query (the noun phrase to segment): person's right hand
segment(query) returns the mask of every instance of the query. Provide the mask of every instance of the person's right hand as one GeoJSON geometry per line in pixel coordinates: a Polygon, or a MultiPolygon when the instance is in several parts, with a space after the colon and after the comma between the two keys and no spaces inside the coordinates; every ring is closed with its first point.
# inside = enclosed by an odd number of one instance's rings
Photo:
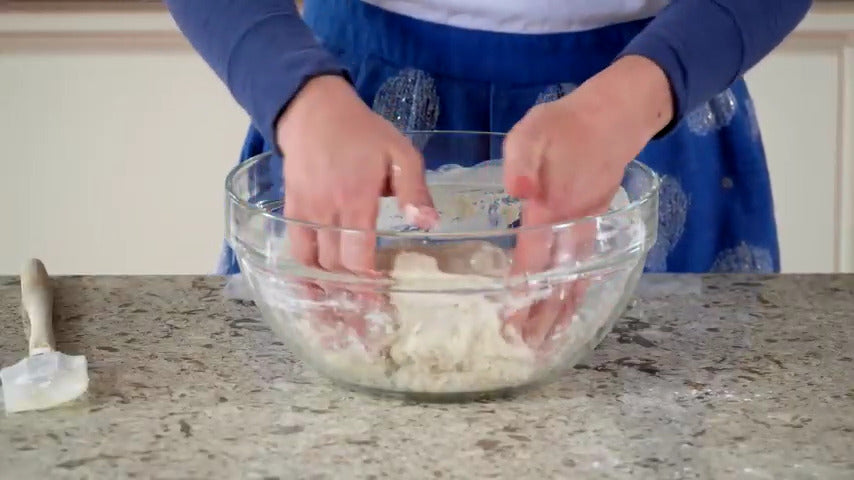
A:
{"type": "Polygon", "coordinates": [[[411,142],[390,123],[372,111],[359,97],[351,85],[340,76],[322,76],[309,81],[295,97],[277,123],[277,142],[284,155],[285,214],[288,218],[356,231],[339,233],[335,228],[315,229],[294,225],[287,227],[292,255],[303,264],[315,266],[331,271],[345,271],[370,275],[375,273],[375,229],[380,196],[390,194],[395,196],[410,222],[421,228],[431,228],[438,218],[425,182],[423,159],[411,142]]]}

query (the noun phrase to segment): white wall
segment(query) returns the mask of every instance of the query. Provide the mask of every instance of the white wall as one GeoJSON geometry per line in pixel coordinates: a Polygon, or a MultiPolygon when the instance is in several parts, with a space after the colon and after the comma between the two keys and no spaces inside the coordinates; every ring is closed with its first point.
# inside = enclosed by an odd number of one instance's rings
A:
{"type": "MultiPolygon", "coordinates": [[[[26,256],[41,256],[52,273],[206,273],[213,270],[221,244],[223,219],[222,198],[223,177],[235,161],[248,121],[214,76],[177,33],[167,15],[157,11],[108,14],[0,13],[0,186],[0,274],[13,274],[26,256]]],[[[777,199],[784,269],[788,271],[854,271],[854,54],[854,8],[851,13],[814,14],[796,35],[749,76],[767,147],[777,199]]]]}
{"type": "MultiPolygon", "coordinates": [[[[0,162],[0,217],[4,228],[0,240],[0,274],[16,272],[26,256],[41,256],[52,273],[212,273],[222,242],[224,177],[236,160],[249,121],[206,65],[188,48],[167,22],[167,32],[155,29],[163,14],[139,19],[139,25],[126,18],[103,19],[103,24],[138,30],[127,37],[98,31],[102,24],[90,18],[70,18],[55,27],[79,27],[79,32],[60,30],[55,39],[41,32],[25,32],[0,38],[0,162]]],[[[34,16],[18,15],[37,23],[34,16]]],[[[46,30],[52,25],[35,25],[46,30]]]]}

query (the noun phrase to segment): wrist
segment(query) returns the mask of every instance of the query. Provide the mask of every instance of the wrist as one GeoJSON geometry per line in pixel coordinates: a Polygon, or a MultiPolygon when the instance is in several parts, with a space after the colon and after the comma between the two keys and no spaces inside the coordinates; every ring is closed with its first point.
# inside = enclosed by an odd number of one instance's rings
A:
{"type": "Polygon", "coordinates": [[[330,74],[317,76],[306,82],[283,110],[277,120],[275,126],[276,132],[280,136],[293,125],[301,123],[304,115],[313,111],[317,104],[330,97],[336,97],[343,91],[355,95],[352,87],[344,76],[330,74]]]}
{"type": "Polygon", "coordinates": [[[664,71],[653,61],[641,56],[631,55],[620,58],[589,81],[589,87],[605,104],[610,105],[608,109],[621,117],[619,124],[640,136],[644,143],[650,140],[670,123],[674,115],[674,101],[670,82],[664,71]]]}

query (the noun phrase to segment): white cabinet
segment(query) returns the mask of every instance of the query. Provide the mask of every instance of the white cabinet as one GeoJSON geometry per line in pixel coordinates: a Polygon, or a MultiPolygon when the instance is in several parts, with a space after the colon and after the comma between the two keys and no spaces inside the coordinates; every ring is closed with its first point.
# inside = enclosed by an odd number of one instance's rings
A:
{"type": "Polygon", "coordinates": [[[26,256],[40,256],[52,273],[160,274],[208,273],[214,270],[223,238],[224,177],[237,159],[249,121],[210,69],[190,50],[163,13],[144,14],[132,21],[124,16],[23,15],[0,24],[7,29],[0,37],[0,185],[0,219],[4,224],[0,238],[0,274],[15,273],[26,256]]]}
{"type": "MultiPolygon", "coordinates": [[[[206,273],[213,270],[221,244],[223,220],[223,180],[236,159],[248,122],[215,76],[189,48],[164,11],[129,11],[0,13],[0,222],[0,274],[15,273],[26,256],[41,256],[53,273],[206,273]]],[[[818,8],[792,37],[748,76],[765,141],[775,190],[785,271],[854,271],[854,52],[854,6],[818,8]]]]}
{"type": "Polygon", "coordinates": [[[783,270],[789,272],[813,272],[854,271],[854,12],[854,8],[829,6],[817,9],[783,45],[748,74],[748,79],[764,138],[774,192],[781,247],[783,270]]]}

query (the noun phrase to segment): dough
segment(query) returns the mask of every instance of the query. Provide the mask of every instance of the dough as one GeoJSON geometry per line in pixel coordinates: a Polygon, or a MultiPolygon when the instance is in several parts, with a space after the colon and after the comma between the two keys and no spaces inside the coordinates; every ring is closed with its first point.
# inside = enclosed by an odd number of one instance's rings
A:
{"type": "MultiPolygon", "coordinates": [[[[521,308],[550,295],[548,285],[521,296],[503,289],[503,280],[510,266],[505,250],[487,242],[477,241],[423,244],[396,239],[394,244],[378,251],[377,270],[390,272],[395,285],[384,300],[368,306],[351,291],[329,289],[322,294],[308,293],[292,280],[246,265],[273,326],[295,351],[327,375],[352,384],[399,391],[444,393],[485,391],[523,385],[575,361],[590,350],[608,330],[628,284],[640,274],[644,252],[639,249],[616,271],[604,272],[591,279],[586,296],[566,328],[551,338],[552,350],[535,352],[501,321],[503,308],[521,308]]],[[[498,201],[462,201],[465,191],[451,196],[442,210],[446,230],[475,230],[508,224],[519,212],[498,201]],[[469,204],[477,206],[470,212],[464,207],[469,204]]],[[[637,213],[599,227],[597,241],[620,245],[637,243],[646,233],[637,213]]],[[[613,210],[629,204],[626,192],[620,188],[611,205],[613,210]]],[[[394,227],[398,217],[381,217],[383,225],[394,227]]]]}
{"type": "Polygon", "coordinates": [[[420,287],[437,287],[462,293],[445,293],[393,292],[389,297],[396,310],[399,328],[389,347],[389,360],[396,368],[393,374],[397,383],[421,391],[459,390],[474,387],[479,389],[523,382],[535,372],[535,353],[513,332],[505,329],[501,316],[503,305],[495,296],[483,293],[500,287],[500,279],[507,262],[503,250],[484,242],[469,242],[450,248],[433,249],[434,257],[425,252],[410,251],[396,252],[392,277],[409,290],[416,290],[420,287]]]}
{"type": "Polygon", "coordinates": [[[464,242],[429,247],[390,249],[380,252],[379,266],[389,266],[397,285],[388,298],[393,311],[365,315],[369,322],[367,338],[347,342],[339,349],[322,348],[320,338],[327,334],[308,322],[303,322],[299,332],[314,345],[304,351],[341,379],[359,384],[390,387],[396,390],[427,392],[458,392],[488,390],[526,383],[537,371],[537,356],[512,329],[505,328],[502,319],[501,283],[509,263],[503,250],[486,242],[464,242]]]}

